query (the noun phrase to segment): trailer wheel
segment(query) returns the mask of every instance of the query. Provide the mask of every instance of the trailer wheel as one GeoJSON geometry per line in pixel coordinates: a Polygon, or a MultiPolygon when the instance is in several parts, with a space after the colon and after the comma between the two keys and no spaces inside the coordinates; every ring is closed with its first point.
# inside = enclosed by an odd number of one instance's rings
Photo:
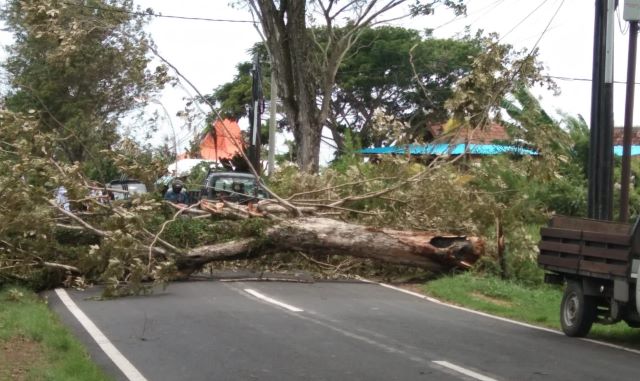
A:
{"type": "Polygon", "coordinates": [[[583,291],[582,284],[574,281],[569,281],[565,289],[561,304],[561,323],[563,331],[567,336],[574,337],[581,337],[586,336],[596,318],[597,310],[597,306],[595,298],[591,296],[585,296],[583,291]]]}

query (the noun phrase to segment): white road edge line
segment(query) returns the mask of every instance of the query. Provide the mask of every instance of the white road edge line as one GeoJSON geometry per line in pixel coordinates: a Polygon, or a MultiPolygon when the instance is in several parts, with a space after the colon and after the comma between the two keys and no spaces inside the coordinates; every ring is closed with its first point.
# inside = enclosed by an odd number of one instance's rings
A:
{"type": "Polygon", "coordinates": [[[138,370],[108,339],[102,332],[75,303],[64,289],[59,288],[54,290],[60,299],[67,308],[81,324],[98,345],[105,353],[130,381],[148,381],[138,370]]]}
{"type": "Polygon", "coordinates": [[[264,295],[252,289],[244,289],[244,291],[252,295],[257,298],[267,302],[281,307],[293,312],[304,312],[304,310],[288,304],[279,301],[264,295]]]}
{"type": "Polygon", "coordinates": [[[494,379],[481,374],[462,367],[451,363],[446,361],[431,361],[438,365],[449,369],[477,380],[482,381],[498,381],[494,379]]]}
{"type": "MultiPolygon", "coordinates": [[[[440,301],[440,300],[384,283],[375,282],[364,278],[358,277],[358,279],[366,283],[375,284],[426,300],[440,305],[467,312],[489,318],[529,328],[560,335],[564,335],[564,333],[553,329],[541,327],[506,318],[501,317],[478,311],[440,301]]],[[[630,348],[614,344],[592,339],[584,338],[579,339],[591,343],[620,350],[638,355],[640,355],[640,350],[630,348]]]]}

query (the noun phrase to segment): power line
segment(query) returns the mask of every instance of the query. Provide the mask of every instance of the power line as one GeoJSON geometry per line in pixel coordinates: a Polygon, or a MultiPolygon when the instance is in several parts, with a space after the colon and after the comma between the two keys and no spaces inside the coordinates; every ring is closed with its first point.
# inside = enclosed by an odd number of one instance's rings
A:
{"type": "MultiPolygon", "coordinates": [[[[462,18],[467,18],[471,15],[466,14],[466,11],[465,14],[456,15],[456,16],[449,20],[433,28],[432,31],[435,31],[458,20],[462,18]]],[[[498,2],[505,1],[503,0],[496,0],[495,2],[484,8],[481,8],[478,12],[482,11],[498,2]]],[[[472,0],[468,0],[470,1],[467,1],[467,7],[471,1],[472,0]]]]}
{"type": "Polygon", "coordinates": [[[541,8],[548,0],[543,0],[539,5],[530,12],[515,25],[508,31],[506,33],[502,35],[498,41],[499,42],[501,41],[508,35],[521,25],[531,16],[541,8]]]}
{"type": "Polygon", "coordinates": [[[151,9],[145,12],[131,11],[120,8],[109,8],[69,2],[64,1],[63,4],[77,7],[110,12],[115,12],[139,16],[143,16],[159,18],[163,18],[185,20],[195,21],[216,22],[241,23],[247,23],[256,24],[256,22],[251,20],[218,19],[201,17],[184,16],[174,15],[166,15],[159,13],[152,12],[151,9]]]}
{"type": "MultiPolygon", "coordinates": [[[[571,77],[565,76],[560,76],[548,75],[547,77],[560,80],[569,81],[575,81],[592,82],[592,79],[590,78],[571,77]]],[[[626,81],[621,81],[617,80],[619,81],[613,81],[613,83],[618,84],[626,84],[626,81]]],[[[637,85],[640,85],[640,82],[636,82],[633,84],[637,85]]]]}
{"type": "Polygon", "coordinates": [[[479,11],[477,12],[480,13],[481,11],[485,11],[467,25],[470,27],[477,22],[485,16],[490,13],[505,1],[506,0],[498,0],[493,3],[489,4],[487,7],[483,8],[479,11]]]}
{"type": "Polygon", "coordinates": [[[530,54],[535,51],[535,50],[542,39],[546,33],[549,29],[553,21],[557,15],[564,4],[566,0],[562,0],[559,5],[558,7],[545,27],[545,28],[536,42],[530,52],[530,54]]]}

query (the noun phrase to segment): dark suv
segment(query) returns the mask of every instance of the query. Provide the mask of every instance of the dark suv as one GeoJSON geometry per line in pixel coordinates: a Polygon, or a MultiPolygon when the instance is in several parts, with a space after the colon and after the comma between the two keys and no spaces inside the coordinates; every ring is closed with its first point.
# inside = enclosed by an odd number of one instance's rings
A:
{"type": "Polygon", "coordinates": [[[267,194],[262,187],[261,188],[252,174],[233,172],[210,172],[205,179],[204,187],[201,193],[204,199],[213,200],[223,200],[238,203],[246,203],[268,198],[267,194]]]}

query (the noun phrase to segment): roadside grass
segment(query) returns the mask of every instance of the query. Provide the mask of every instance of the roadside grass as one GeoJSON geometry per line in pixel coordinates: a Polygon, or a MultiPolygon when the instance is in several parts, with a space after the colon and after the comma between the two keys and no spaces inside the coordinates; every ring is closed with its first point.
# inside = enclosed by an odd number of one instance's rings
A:
{"type": "MultiPolygon", "coordinates": [[[[460,275],[444,277],[429,282],[422,286],[422,291],[438,299],[476,310],[540,326],[561,330],[560,319],[560,304],[562,297],[562,289],[556,286],[544,285],[532,287],[494,277],[466,273],[460,275]]],[[[640,348],[640,329],[633,329],[622,322],[612,325],[594,324],[588,337],[594,339],[640,348]]]]}
{"type": "Polygon", "coordinates": [[[111,380],[92,362],[83,346],[63,327],[56,317],[48,308],[45,302],[32,292],[26,289],[14,287],[5,287],[0,290],[0,357],[12,360],[5,362],[0,360],[0,380],[4,380],[99,381],[111,380]],[[29,356],[24,355],[24,348],[28,348],[29,356]]]}

